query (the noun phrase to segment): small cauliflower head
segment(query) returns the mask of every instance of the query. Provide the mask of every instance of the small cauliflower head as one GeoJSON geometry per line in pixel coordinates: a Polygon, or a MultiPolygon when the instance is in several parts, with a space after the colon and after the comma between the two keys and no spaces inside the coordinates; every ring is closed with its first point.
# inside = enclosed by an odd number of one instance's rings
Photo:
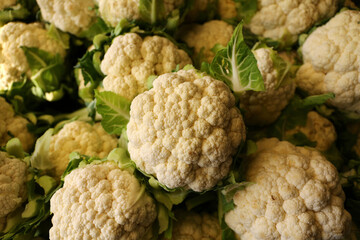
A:
{"type": "Polygon", "coordinates": [[[234,29],[232,25],[220,20],[212,20],[201,25],[199,24],[192,24],[184,27],[181,31],[180,35],[180,39],[187,43],[188,46],[194,48],[195,56],[202,54],[205,61],[211,63],[215,55],[215,53],[211,50],[217,43],[225,47],[231,39],[234,29]]]}
{"type": "Polygon", "coordinates": [[[39,48],[54,55],[59,54],[64,58],[66,51],[60,42],[50,37],[47,32],[40,23],[33,23],[27,24],[19,22],[11,22],[0,28],[0,91],[9,89],[11,87],[12,83],[21,81],[21,76],[24,72],[29,79],[31,76],[31,71],[24,53],[20,46],[39,48]]]}
{"type": "Polygon", "coordinates": [[[290,130],[285,133],[286,136],[290,136],[296,133],[300,132],[304,134],[309,140],[316,143],[316,149],[323,152],[328,151],[335,141],[337,137],[336,131],[334,125],[327,119],[314,111],[310,111],[307,115],[307,120],[305,126],[298,126],[290,130]]]}
{"type": "Polygon", "coordinates": [[[345,197],[336,168],[316,150],[302,147],[297,147],[288,142],[273,138],[260,140],[257,144],[258,151],[249,157],[249,165],[246,172],[246,180],[254,184],[235,194],[233,200],[236,207],[225,215],[225,220],[229,227],[243,240],[252,239],[286,239],[309,240],[321,239],[325,240],[336,239],[347,239],[351,229],[351,216],[344,208],[345,197]]]}
{"type": "Polygon", "coordinates": [[[74,170],[64,178],[64,186],[55,193],[50,202],[51,212],[54,214],[52,220],[53,227],[50,230],[50,240],[56,240],[88,239],[109,240],[132,240],[149,239],[147,236],[156,217],[156,207],[151,197],[146,193],[144,188],[132,174],[125,170],[121,170],[114,162],[107,162],[100,164],[91,164],[74,170]]]}
{"type": "Polygon", "coordinates": [[[4,0],[0,1],[0,11],[5,9],[6,8],[16,5],[17,1],[18,0],[4,0]]]}
{"type": "MultiPolygon", "coordinates": [[[[139,20],[142,18],[139,9],[140,4],[140,0],[98,0],[99,7],[99,11],[102,18],[110,25],[114,28],[122,19],[135,20],[139,20]]],[[[169,14],[174,10],[179,7],[184,3],[184,0],[160,0],[163,2],[157,4],[164,4],[165,16],[169,14]]]]}
{"type": "Polygon", "coordinates": [[[107,75],[103,81],[103,86],[105,91],[112,91],[130,100],[147,89],[147,80],[152,75],[159,75],[170,72],[176,68],[178,64],[180,68],[192,63],[190,58],[185,51],[178,48],[169,40],[163,37],[157,36],[149,36],[142,39],[137,33],[129,33],[116,37],[113,41],[110,47],[107,51],[101,64],[101,69],[103,73],[107,75]]]}
{"type": "Polygon", "coordinates": [[[51,137],[49,152],[49,161],[54,164],[55,175],[58,179],[63,174],[69,162],[69,154],[73,152],[79,152],[80,154],[103,158],[107,156],[111,150],[117,147],[117,139],[105,132],[100,123],[92,125],[86,122],[80,121],[74,121],[67,124],[56,134],[51,137]]]}
{"type": "Polygon", "coordinates": [[[245,138],[245,128],[241,114],[235,105],[235,99],[230,90],[224,83],[208,76],[204,76],[194,70],[181,70],[175,73],[170,73],[159,76],[153,83],[154,87],[150,90],[139,95],[132,101],[130,113],[130,120],[127,126],[127,134],[129,139],[128,148],[131,158],[141,170],[156,177],[160,183],[172,189],[177,188],[191,189],[197,192],[208,190],[214,186],[228,174],[232,159],[240,144],[245,138]]]}
{"type": "Polygon", "coordinates": [[[287,0],[272,1],[266,0],[258,0],[258,10],[252,18],[249,24],[250,30],[255,34],[260,36],[277,40],[283,40],[292,43],[296,42],[298,35],[306,31],[316,23],[324,19],[332,17],[336,13],[339,0],[297,0],[293,1],[287,0]]]}
{"type": "Polygon", "coordinates": [[[309,36],[302,47],[302,51],[304,63],[300,68],[297,74],[297,85],[311,95],[321,94],[331,92],[335,93],[335,99],[329,101],[332,105],[343,111],[360,113],[360,57],[360,45],[358,40],[360,29],[360,12],[348,10],[340,13],[334,17],[326,24],[318,28],[313,32],[309,36]]]}
{"type": "Polygon", "coordinates": [[[95,2],[92,0],[36,0],[40,8],[43,18],[47,21],[53,24],[62,31],[71,33],[75,35],[79,35],[83,31],[87,30],[94,21],[96,16],[95,7],[95,2]]]}
{"type": "MultiPolygon", "coordinates": [[[[259,126],[268,125],[274,122],[280,115],[282,110],[286,107],[290,100],[294,95],[295,89],[295,85],[294,81],[288,80],[289,76],[280,76],[280,72],[276,67],[275,60],[276,52],[269,48],[260,48],[252,52],[257,60],[257,65],[264,80],[265,92],[246,91],[244,94],[240,95],[240,108],[244,109],[246,113],[244,113],[246,125],[252,125],[259,126]],[[279,82],[286,82],[283,85],[279,82]]],[[[279,56],[276,56],[282,61],[279,56]]]]}
{"type": "Polygon", "coordinates": [[[27,124],[29,124],[28,120],[20,116],[16,116],[14,111],[12,107],[4,98],[0,97],[0,146],[5,146],[7,142],[11,139],[11,135],[9,135],[9,131],[14,137],[17,137],[20,141],[24,150],[27,152],[29,152],[33,146],[35,141],[35,136],[28,131],[27,124]]]}
{"type": "Polygon", "coordinates": [[[207,213],[199,213],[191,212],[179,211],[174,214],[177,220],[173,222],[174,225],[172,235],[172,240],[221,240],[221,230],[220,225],[217,218],[207,213]]]}
{"type": "Polygon", "coordinates": [[[237,10],[236,5],[234,0],[218,0],[218,12],[221,19],[229,19],[236,18],[237,16],[237,10]]]}
{"type": "Polygon", "coordinates": [[[0,152],[0,187],[1,191],[0,198],[0,233],[5,227],[6,217],[20,206],[26,199],[26,188],[27,170],[27,166],[25,162],[16,158],[11,158],[8,154],[4,152],[0,152]]]}

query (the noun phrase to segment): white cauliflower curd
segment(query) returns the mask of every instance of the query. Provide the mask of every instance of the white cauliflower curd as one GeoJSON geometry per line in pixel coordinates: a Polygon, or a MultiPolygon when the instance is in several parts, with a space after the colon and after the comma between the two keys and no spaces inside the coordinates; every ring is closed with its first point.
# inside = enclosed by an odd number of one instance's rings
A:
{"type": "Polygon", "coordinates": [[[101,69],[103,73],[107,75],[103,81],[103,86],[105,91],[112,91],[130,100],[147,89],[147,79],[152,75],[159,75],[170,72],[176,68],[178,64],[181,69],[187,64],[191,64],[191,60],[185,51],[178,48],[169,40],[163,37],[157,36],[149,36],[142,39],[137,33],[130,33],[116,37],[113,41],[110,47],[107,51],[101,64],[101,69]]]}
{"type": "Polygon", "coordinates": [[[297,85],[311,95],[321,94],[331,92],[335,94],[335,99],[330,100],[331,104],[340,110],[350,112],[360,113],[360,45],[358,40],[360,32],[360,12],[348,10],[340,13],[334,17],[326,24],[318,28],[313,32],[309,36],[302,47],[302,51],[304,63],[300,68],[297,74],[297,85]]]}
{"type": "Polygon", "coordinates": [[[31,72],[26,58],[21,46],[38,48],[54,55],[59,54],[63,57],[65,56],[66,52],[64,48],[60,42],[50,37],[47,32],[40,23],[33,23],[27,24],[19,22],[11,22],[0,28],[0,91],[9,89],[11,87],[12,83],[21,81],[21,75],[25,73],[29,79],[31,76],[31,72]]]}
{"type": "Polygon", "coordinates": [[[26,193],[27,167],[26,163],[16,158],[11,158],[8,154],[4,152],[0,152],[0,209],[0,233],[5,227],[6,217],[20,206],[26,199],[27,195],[26,193]]]}
{"type": "Polygon", "coordinates": [[[20,116],[16,116],[14,111],[12,107],[4,98],[0,97],[0,146],[5,146],[7,142],[11,139],[9,132],[15,137],[17,137],[20,141],[24,150],[28,152],[32,148],[35,141],[35,136],[28,131],[27,125],[30,122],[24,118],[20,116]]]}
{"type": "Polygon", "coordinates": [[[345,197],[336,168],[317,151],[312,149],[294,146],[290,143],[273,138],[260,140],[257,144],[258,148],[256,153],[249,156],[249,163],[246,173],[246,180],[255,183],[234,194],[235,208],[225,215],[225,220],[229,227],[243,240],[252,239],[302,239],[306,240],[317,239],[347,239],[351,229],[351,216],[344,208],[345,197]]]}
{"type": "Polygon", "coordinates": [[[151,226],[156,217],[156,208],[155,203],[138,181],[131,173],[125,170],[121,170],[114,162],[107,162],[100,164],[91,164],[84,167],[73,170],[70,174],[65,177],[64,186],[53,195],[50,204],[53,215],[52,222],[53,226],[50,230],[50,240],[56,240],[91,239],[104,240],[134,240],[151,239],[148,237],[151,230],[151,226]]]}
{"type": "Polygon", "coordinates": [[[154,81],[152,89],[137,96],[131,103],[130,120],[127,126],[127,133],[129,140],[128,148],[132,159],[141,170],[156,177],[160,183],[165,185],[169,188],[178,188],[191,189],[198,192],[209,190],[228,174],[232,159],[240,144],[245,138],[245,128],[241,114],[235,106],[235,98],[228,87],[222,82],[207,76],[203,76],[194,70],[181,70],[175,73],[163,74],[154,81]]]}
{"type": "Polygon", "coordinates": [[[78,152],[85,155],[98,157],[102,158],[107,156],[111,150],[117,147],[117,139],[105,132],[105,131],[99,123],[92,125],[86,122],[80,121],[74,121],[67,124],[56,134],[51,137],[49,153],[49,160],[55,167],[55,176],[59,178],[65,170],[69,162],[69,154],[73,152],[78,152]]]}
{"type": "Polygon", "coordinates": [[[43,18],[47,21],[54,24],[58,28],[63,31],[71,33],[75,35],[79,35],[83,31],[87,30],[94,21],[96,16],[95,7],[95,1],[91,0],[36,0],[40,8],[43,18]]]}

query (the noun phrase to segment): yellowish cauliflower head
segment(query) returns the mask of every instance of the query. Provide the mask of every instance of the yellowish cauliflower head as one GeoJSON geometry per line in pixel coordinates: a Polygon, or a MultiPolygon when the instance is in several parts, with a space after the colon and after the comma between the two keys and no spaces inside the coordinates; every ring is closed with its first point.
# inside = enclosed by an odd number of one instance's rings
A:
{"type": "Polygon", "coordinates": [[[80,121],[75,121],[65,125],[59,132],[51,137],[49,153],[50,162],[54,163],[55,169],[55,176],[60,177],[65,170],[69,162],[69,154],[73,152],[78,152],[85,155],[92,156],[96,156],[102,158],[106,157],[112,149],[113,150],[117,145],[117,139],[105,132],[105,131],[99,123],[92,125],[86,122],[80,121]]]}
{"type": "Polygon", "coordinates": [[[299,34],[304,32],[314,25],[316,23],[324,19],[332,17],[336,12],[339,0],[281,0],[277,1],[271,0],[258,0],[258,10],[251,20],[249,25],[250,29],[254,34],[278,40],[285,38],[295,43],[299,34]]]}
{"type": "Polygon", "coordinates": [[[217,43],[223,46],[226,46],[230,40],[234,30],[233,26],[223,21],[217,20],[213,20],[208,22],[207,22],[202,25],[198,24],[194,24],[186,26],[182,29],[180,34],[180,38],[187,43],[188,46],[193,47],[196,55],[198,55],[201,51],[204,56],[204,60],[210,63],[213,59],[215,55],[211,50],[217,43]]]}
{"type": "Polygon", "coordinates": [[[101,65],[102,72],[107,75],[103,81],[104,90],[114,92],[131,100],[137,95],[147,90],[147,80],[150,75],[159,75],[170,72],[176,68],[178,64],[181,69],[187,64],[191,64],[191,60],[185,51],[178,48],[169,40],[163,37],[155,36],[149,36],[143,39],[138,35],[134,33],[129,33],[115,38],[105,55],[101,65]]]}
{"type": "Polygon", "coordinates": [[[0,10],[2,10],[9,7],[16,5],[17,1],[18,0],[4,0],[0,1],[0,10]]]}
{"type": "Polygon", "coordinates": [[[7,142],[12,138],[8,133],[10,132],[13,136],[18,138],[20,141],[24,150],[27,152],[32,148],[35,141],[35,136],[28,131],[27,124],[29,124],[28,120],[20,116],[16,116],[14,111],[12,107],[4,98],[0,97],[0,146],[5,146],[7,142]]]}
{"type": "Polygon", "coordinates": [[[56,27],[65,32],[68,32],[77,35],[84,31],[88,29],[93,22],[96,16],[95,7],[95,2],[92,0],[36,0],[40,8],[43,18],[47,21],[54,24],[56,27]]]}
{"type": "Polygon", "coordinates": [[[294,129],[287,131],[285,134],[289,136],[299,132],[303,133],[310,141],[316,142],[316,149],[323,152],[328,150],[336,140],[337,136],[334,125],[327,119],[323,117],[315,111],[310,111],[307,115],[307,120],[305,126],[298,126],[294,129]]]}
{"type": "Polygon", "coordinates": [[[5,90],[9,88],[13,82],[17,82],[20,81],[21,74],[26,73],[27,77],[31,78],[31,72],[24,53],[20,47],[22,46],[39,48],[52,54],[59,54],[63,57],[65,56],[66,52],[61,43],[48,35],[47,30],[44,29],[40,23],[35,23],[27,24],[19,22],[11,22],[0,28],[0,90],[5,90]]]}
{"type": "Polygon", "coordinates": [[[351,229],[351,216],[343,207],[345,196],[341,186],[336,168],[316,150],[295,146],[290,143],[273,138],[260,140],[257,144],[258,148],[257,152],[249,157],[249,164],[246,174],[246,180],[254,184],[241,191],[236,192],[234,199],[235,208],[226,214],[225,220],[229,227],[243,240],[252,239],[295,239],[300,240],[321,239],[325,240],[336,239],[347,239],[351,229]]]}
{"type": "Polygon", "coordinates": [[[242,95],[240,97],[240,108],[245,109],[245,121],[247,125],[267,125],[273,123],[278,117],[294,95],[295,89],[295,84],[294,82],[277,87],[278,79],[278,72],[271,57],[271,50],[266,48],[259,48],[253,52],[257,61],[257,65],[263,77],[265,88],[266,90],[262,92],[247,91],[242,95]]]}
{"type": "Polygon", "coordinates": [[[151,225],[154,221],[156,217],[156,207],[151,197],[147,194],[134,176],[127,171],[121,170],[114,162],[107,162],[102,164],[96,165],[91,164],[84,167],[73,170],[70,174],[66,176],[63,188],[57,191],[51,199],[50,206],[53,214],[52,222],[53,226],[50,230],[50,240],[56,240],[91,239],[104,240],[127,240],[150,239],[145,236],[151,229],[151,225]]]}
{"type": "MultiPolygon", "coordinates": [[[[135,20],[139,20],[141,17],[139,10],[140,0],[98,0],[99,6],[99,11],[102,18],[110,25],[114,27],[119,23],[121,19],[135,20]]],[[[165,15],[167,15],[172,11],[181,6],[184,2],[184,0],[162,0],[164,4],[165,11],[165,15]]]]}
{"type": "Polygon", "coordinates": [[[218,12],[222,20],[223,19],[227,19],[236,18],[237,16],[237,11],[236,6],[234,0],[218,0],[218,12]]]}
{"type": "Polygon", "coordinates": [[[360,12],[348,10],[340,13],[333,18],[326,24],[316,29],[306,40],[302,48],[304,63],[300,68],[297,74],[297,85],[311,95],[320,94],[331,92],[335,93],[335,99],[331,100],[331,104],[341,110],[360,113],[360,57],[360,45],[358,40],[360,29],[359,20],[360,22],[360,12]]]}
{"type": "Polygon", "coordinates": [[[5,152],[0,152],[0,187],[1,191],[0,198],[0,232],[4,229],[7,215],[11,213],[16,209],[23,203],[26,198],[26,187],[27,167],[26,163],[16,158],[10,158],[5,152]]]}
{"type": "Polygon", "coordinates": [[[172,240],[221,240],[221,230],[220,225],[217,218],[207,213],[200,213],[180,211],[175,214],[177,221],[174,221],[172,236],[172,240]]]}
{"type": "Polygon", "coordinates": [[[132,159],[141,170],[153,175],[163,184],[170,188],[177,188],[181,187],[199,192],[210,189],[228,174],[232,159],[239,145],[245,138],[245,128],[241,114],[235,106],[235,99],[230,90],[224,83],[207,76],[202,76],[194,70],[182,71],[162,75],[155,80],[152,89],[137,96],[131,104],[130,119],[127,128],[127,133],[129,140],[128,148],[132,159]]]}

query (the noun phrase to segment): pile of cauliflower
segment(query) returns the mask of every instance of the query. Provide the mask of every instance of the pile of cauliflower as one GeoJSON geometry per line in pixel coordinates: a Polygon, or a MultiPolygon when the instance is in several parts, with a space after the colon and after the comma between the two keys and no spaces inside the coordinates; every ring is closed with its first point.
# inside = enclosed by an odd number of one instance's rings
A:
{"type": "Polygon", "coordinates": [[[323,0],[288,1],[182,0],[7,0],[0,3],[0,239],[40,239],[61,240],[84,239],[116,240],[125,239],[168,240],[305,239],[357,239],[360,235],[360,40],[360,5],[355,1],[323,0]]]}

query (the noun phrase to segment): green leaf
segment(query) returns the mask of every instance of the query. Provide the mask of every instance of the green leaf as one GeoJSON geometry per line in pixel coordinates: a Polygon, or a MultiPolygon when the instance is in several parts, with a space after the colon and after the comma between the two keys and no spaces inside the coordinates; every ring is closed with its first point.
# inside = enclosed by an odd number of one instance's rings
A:
{"type": "Polygon", "coordinates": [[[60,30],[56,28],[54,24],[51,24],[48,29],[48,35],[52,38],[56,40],[61,43],[62,47],[66,49],[69,49],[69,44],[70,38],[69,34],[65,33],[60,30]]]}
{"type": "Polygon", "coordinates": [[[104,129],[110,134],[116,134],[121,135],[122,131],[126,128],[126,126],[130,119],[130,108],[131,102],[125,98],[114,93],[109,91],[99,92],[95,90],[96,106],[98,113],[102,115],[103,119],[102,119],[101,123],[104,129]]]}
{"type": "Polygon", "coordinates": [[[239,17],[247,24],[250,23],[251,20],[253,16],[254,16],[258,9],[257,5],[257,1],[251,0],[233,0],[235,1],[239,17]]]}
{"type": "Polygon", "coordinates": [[[265,89],[262,76],[257,66],[257,62],[250,48],[245,44],[242,32],[243,22],[241,22],[236,28],[231,39],[226,48],[218,51],[210,65],[211,74],[216,79],[224,81],[235,93],[240,94],[247,90],[260,91],[266,90],[265,89]]]}
{"type": "Polygon", "coordinates": [[[26,6],[19,5],[15,5],[14,7],[7,8],[5,9],[0,11],[0,26],[8,22],[10,22],[19,19],[26,19],[32,13],[26,7],[26,6]]]}
{"type": "Polygon", "coordinates": [[[97,17],[97,19],[88,29],[84,31],[79,34],[79,37],[84,37],[90,40],[92,40],[96,35],[110,32],[110,29],[101,17],[97,17]]]}
{"type": "Polygon", "coordinates": [[[221,194],[225,197],[226,202],[231,202],[235,194],[239,191],[243,190],[247,187],[253,184],[254,183],[245,182],[242,182],[238,183],[230,184],[226,186],[221,190],[221,194]]]}
{"type": "Polygon", "coordinates": [[[142,19],[146,22],[151,24],[155,24],[159,22],[160,21],[165,19],[165,12],[164,1],[162,0],[140,0],[139,7],[139,11],[142,19]]]}
{"type": "Polygon", "coordinates": [[[32,168],[33,167],[42,170],[49,170],[53,168],[55,168],[54,167],[53,163],[49,160],[49,152],[51,137],[53,133],[53,129],[48,129],[36,142],[35,149],[32,155],[30,160],[32,168]]]}
{"type": "Polygon", "coordinates": [[[225,214],[230,211],[233,210],[235,206],[234,205],[233,201],[227,201],[225,197],[221,192],[222,191],[218,190],[218,215],[221,229],[222,233],[222,240],[236,240],[234,232],[229,228],[225,221],[225,214]]]}
{"type": "Polygon", "coordinates": [[[22,158],[25,156],[24,149],[23,151],[22,145],[19,139],[17,138],[13,138],[9,140],[6,145],[6,152],[10,155],[14,156],[21,159],[22,158]]]}
{"type": "Polygon", "coordinates": [[[96,64],[100,64],[100,59],[96,60],[96,62],[94,62],[94,55],[100,50],[93,50],[86,52],[84,56],[80,58],[78,64],[74,68],[81,69],[81,73],[84,79],[84,83],[86,86],[89,82],[94,86],[91,88],[95,89],[105,76],[100,70],[99,72],[97,67],[95,67],[96,64]]]}

